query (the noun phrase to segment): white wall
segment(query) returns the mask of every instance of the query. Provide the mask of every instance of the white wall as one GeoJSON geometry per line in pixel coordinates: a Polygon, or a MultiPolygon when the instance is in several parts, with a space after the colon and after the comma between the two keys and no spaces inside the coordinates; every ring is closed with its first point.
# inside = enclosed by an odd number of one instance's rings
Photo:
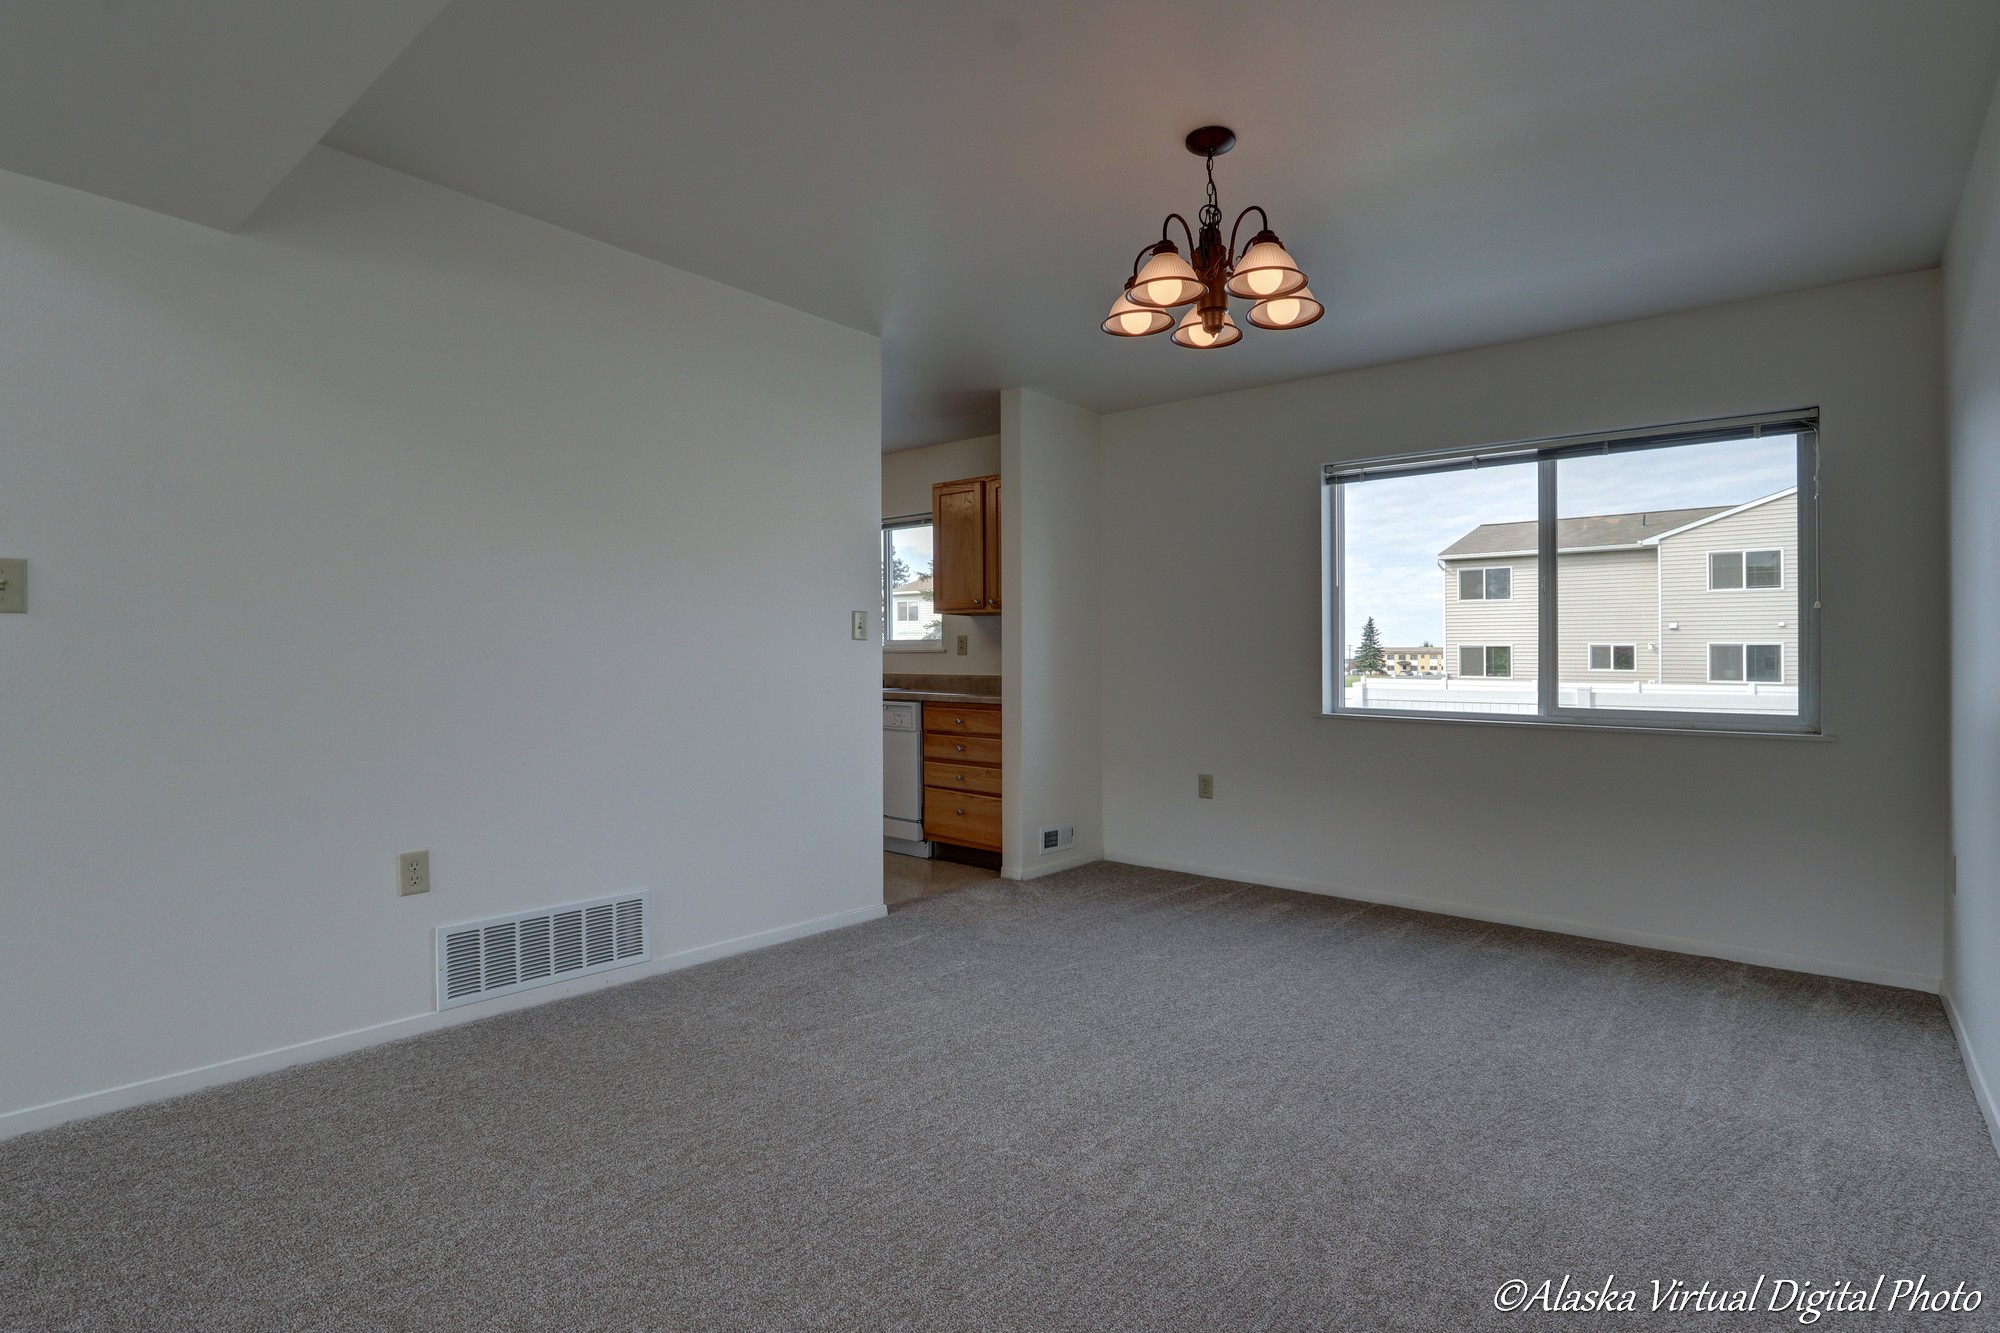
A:
{"type": "MultiPolygon", "coordinates": [[[[997,474],[1001,472],[1001,440],[997,434],[890,453],[882,456],[882,515],[885,520],[931,512],[933,483],[997,474]]],[[[1005,616],[947,616],[942,621],[944,652],[883,651],[884,672],[956,675],[1000,675],[1005,616]],[[955,650],[958,635],[966,636],[967,652],[960,656],[955,650]]]]}
{"type": "Polygon", "coordinates": [[[876,340],[327,150],[317,150],[239,235],[228,235],[17,176],[0,176],[0,554],[30,559],[30,614],[0,618],[0,1112],[0,1133],[432,1025],[432,927],[505,910],[651,886],[656,956],[880,913],[876,645],[848,637],[848,613],[876,604],[880,377],[876,340]],[[424,898],[394,896],[396,854],[429,848],[436,890],[424,898]],[[769,801],[776,773],[802,798],[780,810],[769,801]]]}
{"type": "Polygon", "coordinates": [[[1102,856],[1102,706],[1099,416],[1032,391],[1012,388],[1002,393],[1003,519],[1003,599],[1009,626],[1003,652],[1007,698],[1003,716],[1003,875],[1029,879],[1102,856]],[[1042,854],[1040,829],[1068,826],[1076,829],[1071,849],[1042,854]]]}
{"type": "Polygon", "coordinates": [[[1947,251],[1944,266],[1950,424],[1950,517],[1952,581],[1951,718],[1953,845],[1958,861],[1947,944],[1947,996],[1987,1120],[2000,1146],[2000,594],[1995,593],[2000,574],[2000,349],[2000,95],[1995,98],[1947,251]]]}
{"type": "Polygon", "coordinates": [[[1107,856],[1916,987],[1937,986],[1947,865],[1944,706],[1945,577],[1939,284],[1931,271],[1116,414],[1104,418],[1105,839],[1107,856]],[[1836,742],[1618,734],[1320,716],[1320,464],[1339,459],[1815,405],[1823,407],[1824,715],[1836,742]],[[1196,773],[1215,773],[1215,799],[1196,799],[1196,773]]]}

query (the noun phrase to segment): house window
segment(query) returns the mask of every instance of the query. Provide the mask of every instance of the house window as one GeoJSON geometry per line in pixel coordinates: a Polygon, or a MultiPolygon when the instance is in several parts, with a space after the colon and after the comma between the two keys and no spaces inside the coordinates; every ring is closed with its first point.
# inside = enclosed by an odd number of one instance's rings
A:
{"type": "Polygon", "coordinates": [[[1589,644],[1588,649],[1588,669],[1592,671],[1614,671],[1627,672],[1636,670],[1636,646],[1631,644],[1589,644]]]}
{"type": "Polygon", "coordinates": [[[1784,677],[1784,645],[1775,643],[1752,644],[1744,643],[1712,643],[1708,645],[1709,681],[1716,683],[1759,683],[1782,684],[1784,677]]]}
{"type": "Polygon", "coordinates": [[[1711,551],[1708,556],[1708,586],[1711,591],[1755,589],[1780,589],[1783,585],[1783,548],[1727,551],[1711,551]]]}
{"type": "Polygon", "coordinates": [[[1819,733],[1817,513],[1817,412],[1809,410],[1715,422],[1328,464],[1323,470],[1325,513],[1323,712],[1404,718],[1762,733],[1819,733]],[[1412,653],[1422,671],[1347,680],[1360,629],[1371,622],[1381,639],[1448,644],[1434,664],[1412,653]]]}
{"type": "Polygon", "coordinates": [[[1459,645],[1460,675],[1468,677],[1512,677],[1512,652],[1510,646],[1476,645],[1459,645]]]}
{"type": "Polygon", "coordinates": [[[928,515],[889,520],[882,527],[882,618],[885,650],[943,652],[942,617],[936,610],[932,585],[932,522],[928,515]]]}

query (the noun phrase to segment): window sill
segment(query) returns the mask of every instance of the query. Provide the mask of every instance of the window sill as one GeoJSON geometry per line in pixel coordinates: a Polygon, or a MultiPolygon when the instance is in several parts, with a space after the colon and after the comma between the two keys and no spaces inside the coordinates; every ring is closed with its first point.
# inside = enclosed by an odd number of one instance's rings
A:
{"type": "Polygon", "coordinates": [[[937,640],[911,640],[887,642],[882,645],[885,652],[897,652],[943,653],[947,650],[943,639],[937,640]]]}
{"type": "Polygon", "coordinates": [[[1836,742],[1838,737],[1823,732],[1758,730],[1687,725],[1654,725],[1625,722],[1486,716],[1408,712],[1381,710],[1328,712],[1322,710],[1317,716],[1327,719],[1349,719],[1508,728],[1520,730],[1608,732],[1686,736],[1751,738],[1755,739],[1818,742],[1836,742]]]}

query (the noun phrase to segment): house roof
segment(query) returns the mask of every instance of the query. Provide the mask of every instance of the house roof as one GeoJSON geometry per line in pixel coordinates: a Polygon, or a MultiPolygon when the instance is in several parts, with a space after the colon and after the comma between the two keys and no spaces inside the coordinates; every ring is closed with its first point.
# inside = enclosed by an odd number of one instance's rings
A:
{"type": "MultiPolygon", "coordinates": [[[[1557,546],[1559,551],[1634,546],[1688,525],[1724,513],[1734,506],[1719,505],[1561,519],[1557,523],[1557,546]]],[[[1536,551],[1538,525],[1533,521],[1479,525],[1439,553],[1439,559],[1455,559],[1484,555],[1536,551]]]]}
{"type": "Polygon", "coordinates": [[[896,586],[892,591],[896,593],[929,593],[932,589],[933,580],[931,575],[923,575],[896,586]]]}

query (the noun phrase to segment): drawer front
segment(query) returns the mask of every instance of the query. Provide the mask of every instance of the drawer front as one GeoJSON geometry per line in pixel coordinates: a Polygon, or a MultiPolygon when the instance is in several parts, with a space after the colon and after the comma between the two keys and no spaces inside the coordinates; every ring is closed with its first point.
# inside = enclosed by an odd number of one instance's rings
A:
{"type": "Polygon", "coordinates": [[[926,788],[924,830],[926,838],[961,845],[997,851],[1001,845],[1001,800],[996,797],[926,788]]]}
{"type": "Polygon", "coordinates": [[[928,733],[963,735],[999,736],[1002,730],[1000,709],[989,707],[926,703],[924,707],[924,730],[928,733]]]}
{"type": "Polygon", "coordinates": [[[949,763],[973,764],[986,767],[998,767],[1001,763],[1002,741],[997,735],[989,737],[932,733],[924,736],[924,755],[927,761],[937,760],[949,763]]]}
{"type": "Polygon", "coordinates": [[[998,796],[1002,792],[1000,769],[930,760],[924,764],[924,786],[951,791],[967,791],[998,796]]]}

